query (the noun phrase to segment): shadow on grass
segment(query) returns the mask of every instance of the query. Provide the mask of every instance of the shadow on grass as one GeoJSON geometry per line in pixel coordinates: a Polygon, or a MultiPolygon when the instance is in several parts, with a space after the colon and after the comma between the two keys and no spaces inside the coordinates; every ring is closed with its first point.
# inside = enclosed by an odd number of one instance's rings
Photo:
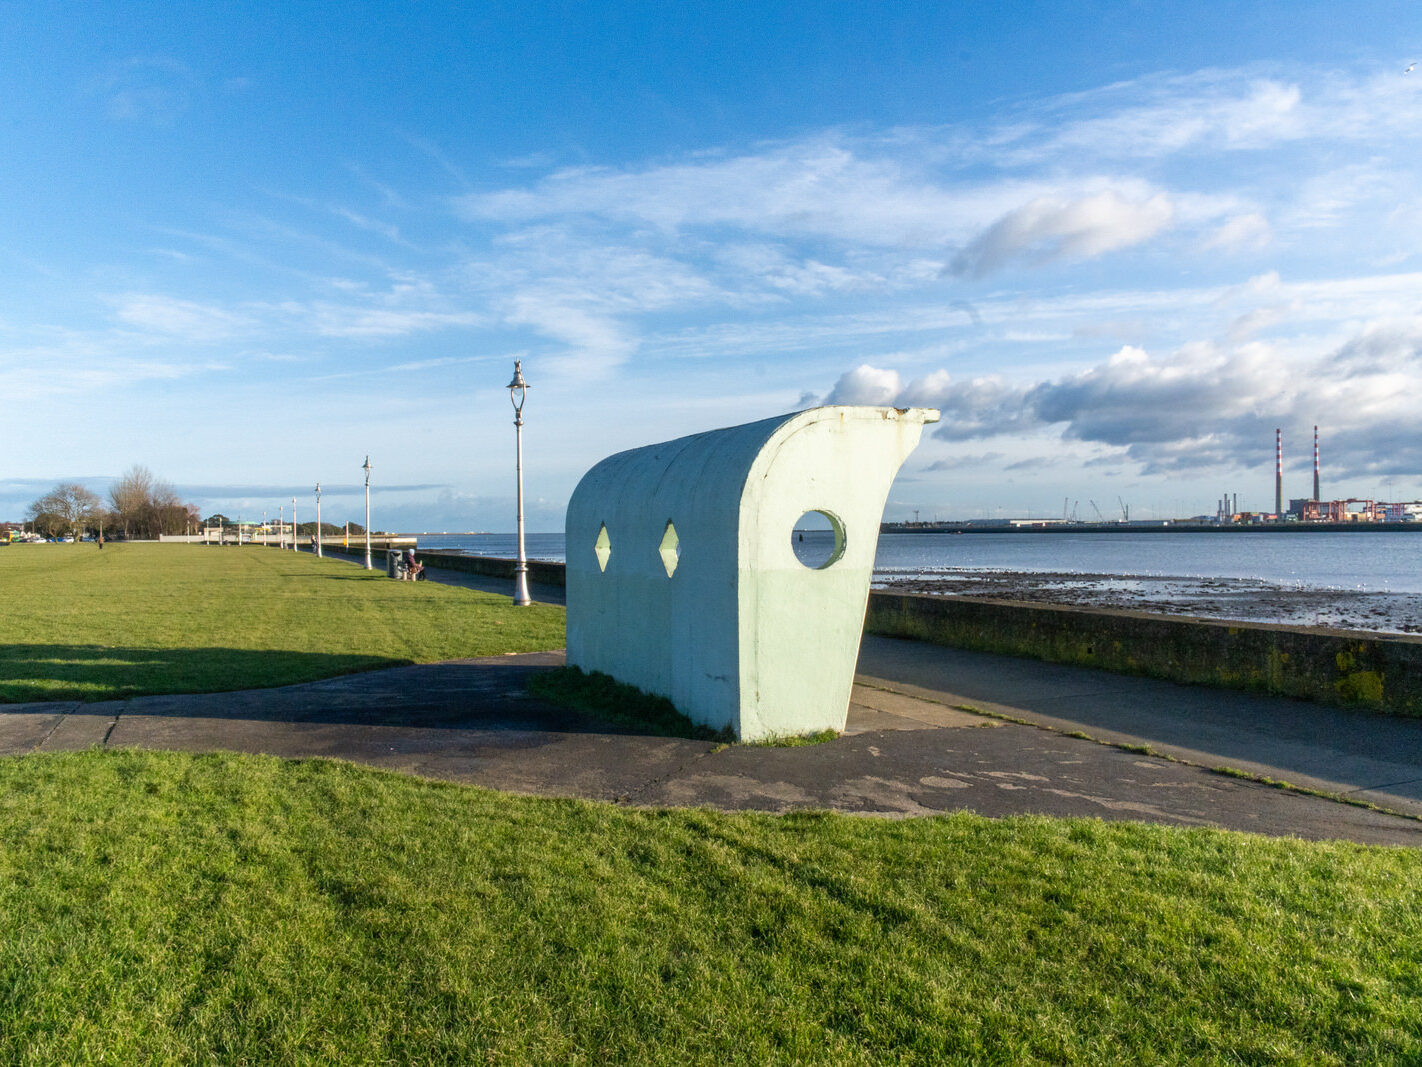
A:
{"type": "Polygon", "coordinates": [[[561,656],[545,653],[548,663],[514,663],[503,657],[424,664],[386,657],[212,648],[161,650],[54,644],[0,646],[0,701],[0,720],[21,710],[30,715],[53,701],[82,702],[67,713],[113,715],[113,707],[98,702],[129,701],[122,715],[163,718],[526,732],[520,745],[537,746],[539,733],[636,733],[625,724],[612,724],[528,695],[529,678],[554,667],[561,656]]]}
{"type": "MultiPolygon", "coordinates": [[[[350,575],[299,573],[283,574],[282,579],[288,581],[318,581],[322,582],[335,581],[347,582],[354,581],[358,582],[371,580],[363,574],[350,575]]],[[[382,571],[377,577],[386,577],[382,571]]]]}
{"type": "Polygon", "coordinates": [[[313,653],[281,650],[256,650],[219,647],[158,649],[121,647],[86,644],[0,645],[0,699],[9,702],[57,700],[99,701],[154,694],[203,693],[285,685],[385,667],[408,665],[411,660],[372,655],[313,653]]]}

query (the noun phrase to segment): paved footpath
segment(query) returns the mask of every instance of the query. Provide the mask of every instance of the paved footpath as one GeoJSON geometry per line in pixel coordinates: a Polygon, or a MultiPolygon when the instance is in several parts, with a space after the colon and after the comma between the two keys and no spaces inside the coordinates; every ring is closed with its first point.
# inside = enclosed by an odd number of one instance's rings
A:
{"type": "Polygon", "coordinates": [[[1276,835],[1422,846],[1422,821],[1212,773],[1221,764],[1364,797],[1400,812],[1422,815],[1422,723],[1340,712],[1304,703],[1215,691],[868,636],[845,735],[829,743],[791,748],[724,746],[606,727],[531,698],[524,689],[531,673],[563,662],[559,652],[455,661],[371,672],[287,687],[222,694],[139,698],[115,703],[0,705],[0,755],[104,746],[345,758],[386,769],[519,792],[600,799],[642,805],[703,805],[732,809],[830,808],[856,813],[904,816],[967,809],[990,815],[1032,813],[1140,820],[1184,826],[1217,826],[1276,835]],[[1118,743],[1150,746],[1185,762],[1133,752],[1118,743]],[[969,705],[1021,723],[960,709],[969,705]],[[1077,730],[1101,741],[1067,736],[1077,730]]]}

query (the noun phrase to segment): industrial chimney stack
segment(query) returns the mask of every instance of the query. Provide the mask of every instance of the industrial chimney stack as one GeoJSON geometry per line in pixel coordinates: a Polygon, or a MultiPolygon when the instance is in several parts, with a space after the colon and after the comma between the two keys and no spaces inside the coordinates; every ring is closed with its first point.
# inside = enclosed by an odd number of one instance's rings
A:
{"type": "Polygon", "coordinates": [[[1315,424],[1314,431],[1314,457],[1313,480],[1313,498],[1316,502],[1321,500],[1320,491],[1320,470],[1318,428],[1315,424]]]}
{"type": "Polygon", "coordinates": [[[1276,428],[1276,496],[1275,515],[1281,517],[1283,513],[1282,464],[1282,432],[1280,428],[1276,428]]]}

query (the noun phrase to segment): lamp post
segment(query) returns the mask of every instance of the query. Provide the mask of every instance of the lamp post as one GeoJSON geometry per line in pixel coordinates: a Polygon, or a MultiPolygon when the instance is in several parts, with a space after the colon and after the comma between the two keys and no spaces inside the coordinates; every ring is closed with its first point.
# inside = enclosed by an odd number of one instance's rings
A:
{"type": "Polygon", "coordinates": [[[521,431],[523,423],[522,412],[528,386],[521,372],[521,360],[516,360],[514,378],[508,385],[515,413],[516,443],[517,509],[517,559],[514,601],[515,606],[528,606],[531,602],[527,582],[527,565],[525,548],[521,431]]]}
{"type": "Polygon", "coordinates": [[[370,478],[371,466],[368,453],[362,468],[365,473],[365,565],[365,569],[369,570],[373,569],[371,555],[370,530],[370,478]]]}
{"type": "Polygon", "coordinates": [[[294,496],[291,501],[292,509],[292,539],[291,548],[293,552],[299,551],[298,532],[296,518],[296,499],[294,496]]]}
{"type": "Polygon", "coordinates": [[[322,548],[322,535],[320,502],[321,488],[319,482],[315,484],[316,514],[316,531],[315,552],[318,558],[323,557],[322,548]]]}
{"type": "Polygon", "coordinates": [[[279,539],[278,546],[280,550],[285,548],[285,533],[284,504],[279,509],[278,533],[279,539]]]}

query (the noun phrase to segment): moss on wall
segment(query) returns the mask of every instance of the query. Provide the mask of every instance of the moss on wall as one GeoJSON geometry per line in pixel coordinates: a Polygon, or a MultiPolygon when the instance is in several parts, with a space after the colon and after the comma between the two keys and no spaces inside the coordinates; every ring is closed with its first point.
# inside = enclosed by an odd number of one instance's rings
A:
{"type": "Polygon", "coordinates": [[[918,639],[951,646],[1146,675],[1182,682],[1273,693],[1412,716],[1422,716],[1422,639],[1407,636],[1350,634],[1261,624],[1229,623],[1155,615],[875,591],[871,594],[865,632],[918,639]]]}

